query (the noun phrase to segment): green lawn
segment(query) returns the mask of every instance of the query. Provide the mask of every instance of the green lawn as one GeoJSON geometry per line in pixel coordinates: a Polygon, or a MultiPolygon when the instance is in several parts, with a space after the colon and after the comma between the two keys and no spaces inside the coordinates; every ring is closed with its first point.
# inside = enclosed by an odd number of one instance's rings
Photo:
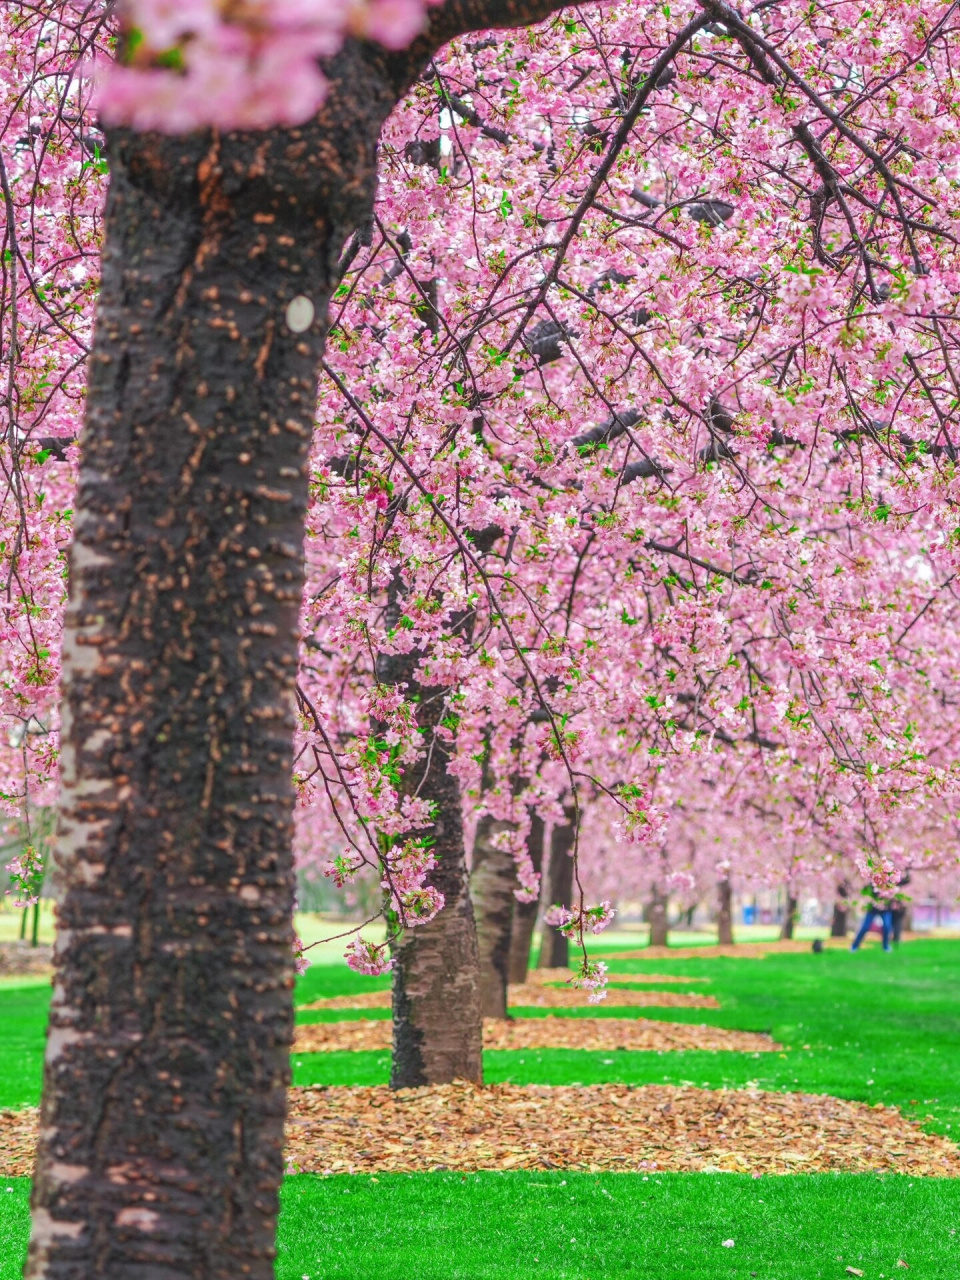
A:
{"type": "Polygon", "coordinates": [[[0,1108],[16,1108],[37,1103],[41,1086],[44,1045],[44,1035],[50,992],[49,984],[30,980],[30,985],[0,987],[0,1108]]]}
{"type": "MultiPolygon", "coordinates": [[[[743,1175],[533,1174],[446,1174],[319,1178],[302,1175],[288,1178],[284,1189],[277,1272],[279,1280],[506,1280],[591,1280],[637,1277],[652,1280],[741,1280],[754,1275],[760,1280],[847,1280],[846,1266],[857,1267],[870,1280],[910,1275],[915,1280],[954,1280],[960,1273],[960,1187],[953,1181],[841,1175],[751,1178],[743,1175]]],[[[16,1280],[28,1229],[27,1180],[0,1180],[0,1280],[16,1280]]]]}
{"type": "MultiPolygon", "coordinates": [[[[877,947],[852,954],[848,951],[771,955],[761,960],[703,959],[611,962],[617,972],[666,972],[711,978],[693,989],[710,992],[721,1001],[721,1009],[643,1009],[644,1016],[768,1032],[787,1048],[783,1054],[593,1052],[552,1050],[486,1053],[486,1079],[519,1083],[668,1082],[714,1087],[752,1083],[761,1088],[821,1092],[856,1100],[897,1104],[938,1132],[960,1135],[960,942],[919,940],[889,955],[877,947]]],[[[386,1084],[390,1061],[384,1053],[298,1055],[294,1061],[295,1081],[302,1084],[386,1084]]],[[[333,971],[316,969],[306,973],[297,997],[304,1002],[332,993],[333,971]]],[[[630,1016],[642,1011],[615,1007],[615,988],[604,1005],[579,1010],[582,1016],[630,1016]]],[[[348,1010],[302,1011],[302,1021],[365,1016],[348,1010]]],[[[340,990],[368,989],[385,984],[350,976],[340,990]]],[[[366,1016],[387,1016],[386,1011],[369,1011],[366,1016]]],[[[530,1011],[528,1016],[545,1016],[545,1011],[530,1011]]]]}
{"type": "MultiPolygon", "coordinates": [[[[286,1180],[280,1238],[279,1280],[390,1280],[543,1276],[581,1280],[614,1280],[619,1276],[793,1280],[848,1276],[845,1267],[857,1267],[871,1280],[908,1275],[950,1280],[960,1277],[960,1181],[853,1175],[811,1175],[753,1178],[727,1174],[678,1175],[522,1173],[469,1175],[435,1174],[320,1178],[303,1174],[286,1180]]],[[[813,1091],[872,1102],[893,1102],[937,1132],[960,1133],[960,942],[911,942],[898,953],[833,951],[769,956],[761,960],[702,959],[613,962],[618,972],[670,972],[711,978],[701,987],[719,997],[721,1010],[647,1009],[643,1015],[771,1032],[786,1048],[783,1054],[531,1051],[485,1054],[486,1078],[519,1082],[683,1082],[712,1087],[753,1083],[763,1088],[813,1091]]],[[[23,1106],[37,1100],[48,989],[34,986],[0,989],[0,1106],[23,1106]]],[[[296,1083],[385,1084],[390,1063],[385,1053],[298,1055],[293,1064],[296,1083]]],[[[26,1230],[26,1183],[0,1180],[0,1280],[19,1275],[26,1230]]],[[[316,966],[299,981],[299,1001],[384,986],[335,966],[316,966]]],[[[613,991],[605,1008],[583,1010],[585,1016],[631,1016],[637,1009],[616,1010],[613,991]]],[[[348,1011],[304,1011],[301,1020],[358,1016],[348,1011]]]]}

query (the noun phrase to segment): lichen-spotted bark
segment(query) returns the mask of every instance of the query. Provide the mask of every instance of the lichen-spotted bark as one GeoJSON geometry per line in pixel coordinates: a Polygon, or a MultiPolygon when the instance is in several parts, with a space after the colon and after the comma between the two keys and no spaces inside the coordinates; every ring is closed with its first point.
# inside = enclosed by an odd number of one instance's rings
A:
{"type": "Polygon", "coordinates": [[[667,946],[669,937],[668,914],[668,897],[661,884],[655,884],[652,891],[649,907],[650,925],[650,932],[649,945],[654,946],[667,946]]]}
{"type": "Polygon", "coordinates": [[[833,908],[830,937],[846,937],[848,930],[849,906],[849,884],[843,880],[837,887],[833,908]]]}
{"type": "Polygon", "coordinates": [[[781,939],[788,940],[793,938],[796,921],[798,905],[798,898],[792,893],[788,891],[785,908],[784,916],[781,928],[781,939]]]}
{"type": "Polygon", "coordinates": [[[730,945],[734,944],[733,925],[732,886],[728,877],[718,881],[717,889],[718,895],[718,912],[717,917],[718,941],[719,945],[730,945]]]}
{"type": "Polygon", "coordinates": [[[337,100],[308,128],[257,135],[168,139],[117,134],[110,139],[111,187],[71,563],[64,665],[59,924],[28,1277],[271,1277],[292,1025],[292,737],[306,476],[326,307],[340,245],[373,200],[376,133],[393,100],[392,87],[366,73],[365,102],[350,135],[336,119],[337,100]]]}

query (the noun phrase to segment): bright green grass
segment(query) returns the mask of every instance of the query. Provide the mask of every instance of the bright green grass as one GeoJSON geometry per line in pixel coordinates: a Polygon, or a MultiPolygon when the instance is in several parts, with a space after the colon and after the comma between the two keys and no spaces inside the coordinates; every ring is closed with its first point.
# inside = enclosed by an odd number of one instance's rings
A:
{"type": "MultiPolygon", "coordinates": [[[[846,1266],[858,1267],[869,1280],[910,1275],[914,1280],[953,1280],[960,1272],[960,1184],[952,1181],[842,1175],[752,1178],[738,1175],[540,1174],[441,1174],[338,1177],[323,1179],[301,1175],[286,1180],[279,1234],[278,1280],[509,1280],[543,1276],[544,1280],[616,1280],[620,1277],[699,1280],[818,1280],[822,1277],[846,1280],[846,1266]],[[902,1258],[910,1272],[896,1267],[902,1258]]],[[[27,1181],[0,1179],[0,1280],[18,1277],[27,1243],[27,1181]]]]}
{"type": "MultiPolygon", "coordinates": [[[[847,1280],[846,1266],[858,1267],[868,1280],[908,1276],[930,1280],[960,1280],[960,1182],[863,1175],[805,1175],[755,1179],[733,1175],[669,1175],[524,1173],[468,1175],[437,1173],[423,1175],[295,1177],[285,1183],[278,1280],[508,1280],[512,1278],[688,1280],[847,1280]]],[[[671,972],[711,978],[695,987],[718,996],[721,1010],[645,1009],[642,1015],[771,1032],[787,1049],[774,1054],[529,1051],[485,1054],[486,1079],[536,1083],[684,1082],[713,1087],[751,1082],[765,1088],[813,1091],[857,1099],[895,1103],[941,1132],[960,1133],[960,943],[912,942],[897,954],[832,952],[767,956],[764,960],[703,959],[612,962],[617,971],[671,972]]],[[[48,989],[35,986],[0,990],[0,1106],[22,1105],[37,1100],[48,989]]],[[[293,1067],[296,1083],[378,1084],[387,1082],[389,1057],[384,1053],[297,1055],[293,1067]]],[[[0,1180],[0,1280],[18,1276],[26,1241],[26,1180],[0,1180]]],[[[299,982],[298,1001],[385,986],[333,966],[316,966],[299,982]]],[[[615,1008],[613,991],[606,1007],[582,1010],[582,1016],[634,1016],[641,1010],[615,1008]]],[[[363,1016],[350,1011],[301,1012],[300,1020],[363,1016]]]]}
{"type": "MultiPolygon", "coordinates": [[[[760,960],[709,958],[687,960],[615,961],[611,966],[622,972],[658,971],[709,977],[711,981],[690,988],[714,994],[721,1002],[721,1010],[616,1008],[613,988],[605,1005],[566,1012],[573,1016],[652,1016],[668,1020],[769,1032],[787,1049],[783,1054],[594,1052],[553,1050],[486,1053],[486,1079],[522,1083],[686,1083],[714,1087],[754,1084],[760,1088],[817,1092],[863,1101],[892,1103],[922,1120],[933,1130],[960,1137],[960,942],[919,940],[890,955],[877,948],[854,954],[844,951],[772,955],[760,960]]],[[[298,1084],[380,1084],[388,1081],[389,1057],[384,1053],[295,1055],[294,1076],[298,1084]]],[[[300,1001],[327,994],[332,975],[309,971],[300,1001]]],[[[301,1021],[359,1016],[352,1011],[301,1012],[301,1021]]],[[[530,1011],[526,1016],[544,1016],[547,1011],[530,1011]]]]}
{"type": "Polygon", "coordinates": [[[44,1035],[50,992],[48,983],[25,985],[0,989],[0,1108],[15,1108],[35,1104],[39,1097],[44,1048],[44,1035]]]}
{"type": "MultiPolygon", "coordinates": [[[[487,1080],[522,1083],[665,1082],[715,1087],[753,1083],[762,1088],[822,1092],[852,1099],[896,1104],[942,1133],[960,1134],[960,942],[919,940],[890,955],[877,948],[852,955],[846,951],[774,955],[761,960],[705,959],[614,962],[618,971],[665,971],[711,978],[695,987],[718,996],[722,1009],[644,1009],[644,1016],[770,1032],[787,1048],[782,1054],[589,1052],[556,1050],[487,1053],[484,1060],[487,1080]]],[[[0,1106],[20,1106],[38,1101],[48,988],[35,986],[0,989],[0,1106]]],[[[293,1074],[297,1084],[385,1084],[390,1061],[385,1053],[296,1055],[293,1074]]],[[[316,966],[298,984],[297,1001],[385,986],[384,980],[365,979],[339,966],[316,966]]],[[[605,1005],[578,1011],[584,1016],[631,1016],[641,1011],[616,1007],[614,990],[605,1005]]],[[[302,1011],[300,1020],[356,1018],[357,1011],[302,1011]]]]}

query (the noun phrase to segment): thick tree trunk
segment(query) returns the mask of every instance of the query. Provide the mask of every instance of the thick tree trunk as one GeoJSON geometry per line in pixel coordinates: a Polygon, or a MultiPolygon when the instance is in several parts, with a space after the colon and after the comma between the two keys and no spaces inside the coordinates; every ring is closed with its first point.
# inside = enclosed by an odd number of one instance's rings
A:
{"type": "MultiPolygon", "coordinates": [[[[403,791],[433,803],[435,818],[430,833],[437,864],[425,881],[444,895],[445,907],[428,923],[404,930],[393,946],[393,1052],[390,1085],[395,1089],[450,1082],[457,1078],[482,1083],[482,1023],[480,1001],[480,971],[477,936],[466,863],[460,790],[457,778],[448,772],[447,746],[434,734],[445,713],[445,689],[421,687],[416,674],[421,655],[415,653],[380,656],[377,676],[383,684],[405,684],[407,696],[417,699],[417,722],[424,736],[425,754],[404,774],[403,791]]],[[[388,608],[398,612],[399,597],[394,595],[388,608]]]]}
{"type": "Polygon", "coordinates": [[[300,129],[174,139],[113,134],[102,287],[90,373],[64,639],[58,933],[27,1276],[69,1280],[143,1277],[269,1280],[273,1263],[292,1025],[292,734],[307,476],[325,314],[343,238],[370,212],[379,126],[397,96],[363,47],[354,45],[340,59],[348,70],[318,120],[300,129]]]}
{"type": "Polygon", "coordinates": [[[787,894],[786,908],[781,930],[780,936],[782,940],[788,940],[793,939],[798,905],[798,900],[796,896],[792,894],[787,894]]]}
{"type": "MultiPolygon", "coordinates": [[[[393,996],[393,1053],[390,1083],[394,1089],[464,1080],[482,1083],[482,1030],[477,939],[466,864],[459,786],[455,777],[447,773],[447,757],[436,742],[425,782],[418,795],[435,803],[437,816],[431,829],[437,865],[426,880],[444,895],[445,906],[431,922],[404,931],[394,947],[393,996]]],[[[421,706],[419,725],[432,727],[423,711],[430,706],[441,707],[443,698],[437,697],[421,706]]],[[[417,790],[419,770],[408,780],[412,790],[417,790]]]]}
{"type": "Polygon", "coordinates": [[[507,1018],[507,988],[511,933],[515,901],[513,890],[517,887],[516,864],[511,854],[497,847],[494,837],[514,829],[514,824],[496,820],[485,814],[478,822],[472,859],[470,887],[476,921],[480,974],[480,996],[482,1017],[507,1018]]]}
{"type": "Polygon", "coordinates": [[[668,897],[659,886],[654,886],[649,907],[650,929],[650,946],[668,946],[668,897]]]}
{"type": "Polygon", "coordinates": [[[830,937],[843,938],[847,936],[849,927],[848,919],[849,915],[849,887],[845,881],[838,886],[833,908],[830,937]]]}
{"type": "Polygon", "coordinates": [[[729,879],[723,879],[718,882],[718,915],[717,919],[718,931],[718,944],[723,945],[732,945],[734,941],[733,930],[732,889],[729,879]]]}
{"type": "MultiPolygon", "coordinates": [[[[573,861],[572,854],[575,843],[575,810],[571,807],[565,807],[566,821],[553,827],[551,838],[548,870],[545,880],[542,901],[545,909],[554,904],[570,907],[573,888],[573,861]]],[[[544,924],[537,968],[563,968],[569,965],[569,940],[555,928],[544,924]]]]}
{"type": "MultiPolygon", "coordinates": [[[[530,903],[515,901],[508,967],[508,979],[510,983],[521,984],[526,982],[530,965],[531,946],[540,902],[536,899],[530,903]]],[[[531,826],[527,841],[527,850],[535,872],[542,873],[544,850],[545,824],[535,811],[531,816],[531,826]]]]}
{"type": "Polygon", "coordinates": [[[842,905],[838,900],[834,904],[831,922],[830,937],[843,938],[847,936],[849,931],[848,916],[848,909],[846,905],[842,905]]]}

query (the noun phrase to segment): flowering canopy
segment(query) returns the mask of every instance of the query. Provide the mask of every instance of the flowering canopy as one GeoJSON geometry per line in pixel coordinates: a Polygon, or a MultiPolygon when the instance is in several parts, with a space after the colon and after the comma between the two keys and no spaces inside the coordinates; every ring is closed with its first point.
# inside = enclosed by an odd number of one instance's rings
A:
{"type": "MultiPolygon", "coordinates": [[[[680,835],[712,838],[711,869],[780,881],[865,870],[893,883],[908,862],[942,865],[958,777],[955,636],[958,555],[957,197],[960,153],[953,4],[785,2],[736,10],[717,0],[674,6],[618,3],[566,11],[527,31],[465,37],[448,46],[390,119],[382,137],[375,216],[344,247],[319,399],[306,555],[298,772],[303,856],[335,846],[326,871],[340,886],[374,866],[403,924],[420,923],[443,905],[424,880],[432,865],[429,804],[401,793],[402,772],[421,752],[445,751],[471,806],[507,823],[499,838],[517,859],[519,898],[539,891],[525,848],[531,809],[556,822],[570,796],[619,842],[618,882],[683,873],[680,835]],[[424,741],[409,690],[378,681],[378,657],[416,653],[421,684],[446,700],[436,736],[424,741]]],[[[19,726],[4,763],[11,812],[55,777],[55,700],[63,572],[107,153],[90,119],[87,87],[74,74],[108,38],[88,9],[54,22],[49,13],[4,20],[4,352],[6,357],[4,715],[19,726]]],[[[315,60],[351,32],[399,45],[426,20],[415,3],[138,4],[124,9],[124,55],[98,88],[104,120],[152,128],[255,127],[303,119],[323,93],[315,60]]],[[[575,934],[608,914],[579,901],[557,904],[575,934]]],[[[375,972],[384,958],[364,943],[350,945],[354,967],[375,972]]]]}

